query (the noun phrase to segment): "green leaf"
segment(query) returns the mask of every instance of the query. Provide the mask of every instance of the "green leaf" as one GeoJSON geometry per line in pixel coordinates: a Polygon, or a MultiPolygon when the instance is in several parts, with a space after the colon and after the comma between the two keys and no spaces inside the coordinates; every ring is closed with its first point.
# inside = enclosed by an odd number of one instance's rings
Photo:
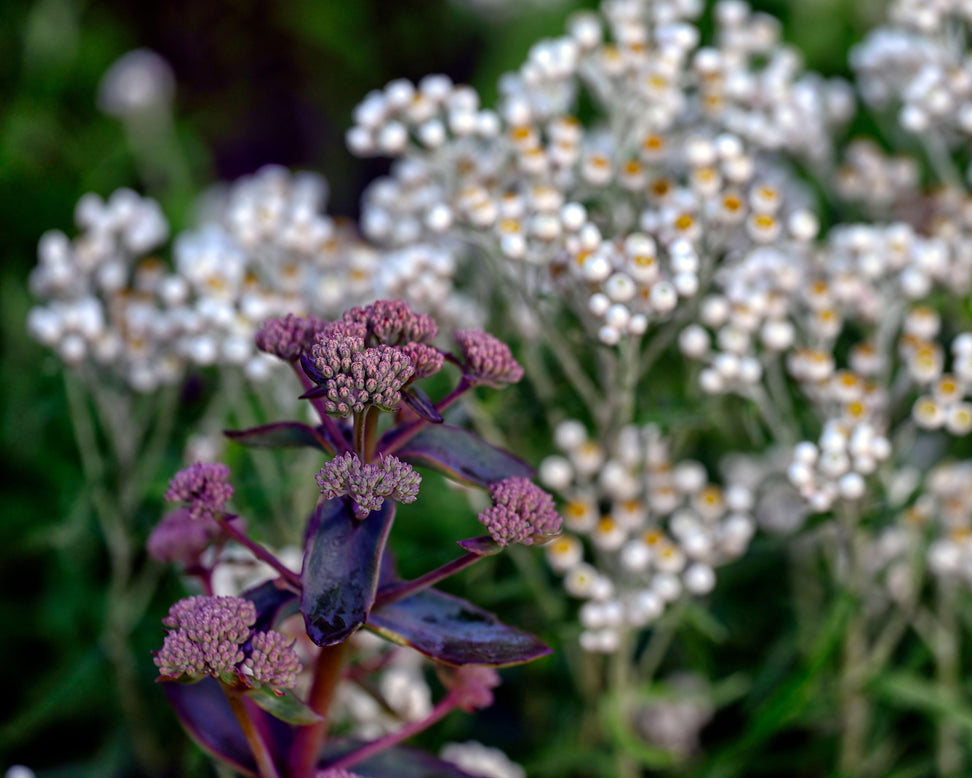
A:
{"type": "Polygon", "coordinates": [[[294,725],[308,725],[320,722],[323,718],[290,692],[277,692],[268,687],[258,686],[246,691],[245,695],[251,699],[258,706],[278,719],[294,725]]]}
{"type": "Polygon", "coordinates": [[[892,672],[880,676],[870,683],[871,690],[878,696],[897,707],[920,710],[931,716],[963,728],[972,738],[972,707],[963,703],[956,690],[942,688],[932,681],[907,672],[892,672]]]}

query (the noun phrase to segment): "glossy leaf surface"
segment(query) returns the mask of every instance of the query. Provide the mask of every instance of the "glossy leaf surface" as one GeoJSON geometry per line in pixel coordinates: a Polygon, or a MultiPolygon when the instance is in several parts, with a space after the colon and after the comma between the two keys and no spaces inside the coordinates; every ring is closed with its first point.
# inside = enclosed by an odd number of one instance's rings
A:
{"type": "Polygon", "coordinates": [[[280,587],[277,580],[271,580],[245,591],[241,596],[253,601],[257,614],[257,619],[253,628],[255,632],[266,631],[273,628],[279,621],[298,610],[298,595],[290,589],[280,587]]]}
{"type": "Polygon", "coordinates": [[[490,483],[514,476],[531,478],[535,473],[530,466],[511,454],[486,442],[470,431],[450,425],[443,424],[425,427],[397,452],[398,457],[409,462],[431,465],[451,478],[484,487],[490,483]]]}
{"type": "Polygon", "coordinates": [[[276,718],[291,724],[300,726],[313,724],[321,720],[321,716],[315,712],[290,692],[277,693],[268,688],[260,686],[246,691],[245,695],[262,709],[276,718]]]}
{"type": "Polygon", "coordinates": [[[380,510],[371,513],[363,521],[355,518],[346,500],[339,498],[322,502],[317,508],[309,526],[301,579],[302,587],[301,608],[309,637],[319,646],[331,645],[343,641],[364,623],[375,600],[382,556],[395,512],[395,502],[386,498],[380,510]]]}
{"type": "Polygon", "coordinates": [[[468,665],[506,666],[524,663],[551,653],[551,649],[533,635],[503,624],[492,614],[460,598],[432,589],[426,589],[402,600],[378,608],[370,616],[368,626],[383,637],[402,645],[408,645],[434,660],[455,666],[468,665]]]}

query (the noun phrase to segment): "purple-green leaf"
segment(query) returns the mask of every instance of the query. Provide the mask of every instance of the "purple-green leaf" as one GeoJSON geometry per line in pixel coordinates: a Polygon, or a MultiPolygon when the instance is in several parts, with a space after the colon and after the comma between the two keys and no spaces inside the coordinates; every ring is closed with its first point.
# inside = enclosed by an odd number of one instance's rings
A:
{"type": "Polygon", "coordinates": [[[485,665],[499,667],[524,663],[551,653],[551,649],[533,635],[503,624],[492,614],[460,598],[432,589],[427,589],[399,601],[382,606],[371,613],[367,626],[383,637],[401,645],[406,645],[435,660],[451,665],[485,665]]]}
{"type": "Polygon", "coordinates": [[[223,433],[232,440],[246,446],[256,448],[281,448],[312,447],[331,453],[335,450],[332,443],[325,434],[322,428],[317,428],[296,421],[283,421],[242,430],[228,430],[223,433]]]}
{"type": "MultiPolygon", "coordinates": [[[[365,778],[473,778],[473,776],[452,763],[444,761],[427,753],[406,747],[396,746],[383,751],[351,767],[350,771],[365,778]]],[[[325,760],[319,767],[326,769],[328,761],[332,763],[338,758],[364,745],[363,741],[336,741],[328,744],[325,750],[325,760]]]]}
{"type": "Polygon", "coordinates": [[[290,724],[302,726],[316,723],[322,720],[321,716],[314,711],[290,692],[278,692],[266,687],[258,686],[246,691],[245,695],[263,710],[275,717],[290,724]]]}
{"type": "MultiPolygon", "coordinates": [[[[256,776],[257,770],[249,745],[218,681],[208,677],[192,685],[168,683],[161,685],[180,722],[188,734],[203,750],[247,776],[256,776]]],[[[280,765],[292,739],[293,732],[290,726],[254,707],[251,714],[267,737],[274,760],[280,765]]]]}
{"type": "Polygon", "coordinates": [[[380,510],[372,512],[363,520],[356,519],[347,501],[343,497],[321,502],[313,516],[309,527],[301,577],[302,590],[301,605],[308,636],[319,646],[336,644],[347,638],[365,622],[375,599],[383,553],[394,515],[395,502],[386,498],[380,510]]]}
{"type": "Polygon", "coordinates": [[[252,601],[255,606],[257,614],[257,620],[253,627],[254,632],[266,631],[271,629],[284,618],[298,611],[298,595],[290,589],[284,588],[279,585],[281,579],[274,579],[254,587],[244,592],[241,596],[252,601]]]}
{"type": "Polygon", "coordinates": [[[516,476],[532,478],[535,473],[531,467],[510,453],[488,443],[470,431],[450,425],[442,424],[424,428],[395,453],[398,457],[411,463],[428,464],[451,478],[484,487],[493,482],[516,476]]]}
{"type": "Polygon", "coordinates": [[[480,556],[491,556],[502,552],[505,548],[488,536],[480,536],[457,541],[457,545],[467,551],[480,556]]]}

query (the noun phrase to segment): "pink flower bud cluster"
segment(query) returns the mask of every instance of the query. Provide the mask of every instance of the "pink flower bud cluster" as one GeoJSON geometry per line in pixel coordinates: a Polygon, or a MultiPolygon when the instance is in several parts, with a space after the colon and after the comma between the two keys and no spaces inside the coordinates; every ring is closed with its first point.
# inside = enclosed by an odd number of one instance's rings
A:
{"type": "Polygon", "coordinates": [[[231,597],[192,596],[176,602],[162,623],[169,631],[154,660],[163,678],[172,679],[183,677],[200,678],[206,675],[217,677],[229,674],[248,678],[249,684],[262,684],[278,689],[294,688],[300,667],[299,657],[284,636],[274,631],[260,632],[250,637],[257,616],[254,602],[243,598],[231,597]],[[244,651],[246,642],[250,640],[250,650],[244,651]]]}
{"type": "Polygon", "coordinates": [[[438,332],[438,327],[434,319],[427,314],[415,312],[407,303],[401,300],[379,300],[365,307],[356,307],[349,310],[343,316],[344,322],[363,323],[378,343],[389,345],[400,345],[408,342],[427,343],[434,339],[438,332]]]}
{"type": "Polygon", "coordinates": [[[479,514],[478,519],[485,526],[493,540],[503,547],[512,543],[533,544],[534,540],[550,537],[560,532],[562,517],[557,513],[552,496],[526,478],[512,477],[489,485],[489,491],[493,505],[479,514]]]}
{"type": "Polygon", "coordinates": [[[365,519],[370,512],[380,509],[386,497],[402,503],[412,503],[417,498],[421,477],[410,465],[393,456],[384,456],[374,463],[362,463],[356,454],[349,452],[328,462],[316,477],[322,493],[327,500],[349,495],[354,504],[354,512],[358,519],[365,519]]]}
{"type": "Polygon", "coordinates": [[[467,380],[475,384],[480,384],[498,388],[520,381],[524,374],[523,369],[513,357],[508,345],[491,335],[478,329],[456,331],[455,339],[459,346],[465,363],[464,370],[467,380]]]}
{"type": "Polygon", "coordinates": [[[326,322],[314,316],[301,317],[289,314],[281,318],[274,318],[264,321],[254,338],[257,348],[286,361],[294,361],[302,354],[310,351],[317,333],[327,326],[326,322]]]}
{"type": "Polygon", "coordinates": [[[165,501],[187,503],[190,517],[195,520],[213,520],[225,511],[226,504],[233,496],[233,486],[227,482],[230,472],[227,465],[220,463],[206,463],[198,462],[189,467],[182,469],[170,480],[169,487],[164,496],[165,501]]]}
{"type": "Polygon", "coordinates": [[[388,411],[395,411],[401,402],[401,389],[413,376],[415,371],[408,356],[399,349],[384,344],[364,349],[364,339],[355,335],[332,335],[327,331],[319,336],[312,350],[315,365],[324,381],[322,398],[328,414],[345,417],[353,413],[359,413],[369,406],[375,406],[388,411]]]}

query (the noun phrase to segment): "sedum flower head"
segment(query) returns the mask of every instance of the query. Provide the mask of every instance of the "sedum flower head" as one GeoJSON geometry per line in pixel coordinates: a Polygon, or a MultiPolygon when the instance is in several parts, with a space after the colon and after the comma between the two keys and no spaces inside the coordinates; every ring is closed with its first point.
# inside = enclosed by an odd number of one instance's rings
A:
{"type": "Polygon", "coordinates": [[[171,502],[183,502],[188,504],[189,515],[195,520],[207,519],[212,520],[224,512],[226,504],[233,495],[233,486],[227,482],[230,470],[225,464],[198,462],[189,467],[182,469],[170,480],[169,487],[164,496],[165,500],[171,502]]]}
{"type": "Polygon", "coordinates": [[[302,317],[289,314],[284,317],[265,320],[255,335],[256,348],[286,361],[294,361],[303,353],[309,352],[313,345],[316,334],[328,325],[325,322],[313,316],[302,317]]]}
{"type": "Polygon", "coordinates": [[[416,499],[421,481],[420,475],[414,471],[410,465],[393,456],[384,456],[374,463],[362,463],[356,454],[349,452],[328,462],[316,477],[322,493],[327,500],[348,495],[352,500],[356,517],[363,520],[371,512],[379,509],[386,497],[402,503],[411,503],[416,499]]]}
{"type": "Polygon", "coordinates": [[[276,689],[290,689],[296,685],[296,677],[301,668],[300,660],[290,641],[283,635],[274,631],[256,633],[253,638],[251,652],[242,665],[243,672],[255,683],[268,685],[276,689]]]}
{"type": "Polygon", "coordinates": [[[234,597],[193,596],[179,601],[173,605],[163,623],[170,631],[155,659],[155,663],[164,677],[219,675],[230,671],[245,658],[240,645],[249,637],[250,630],[256,619],[255,606],[250,600],[234,597]]]}
{"type": "Polygon", "coordinates": [[[491,335],[479,329],[471,329],[456,331],[455,339],[459,346],[465,363],[465,373],[468,380],[475,384],[482,384],[498,388],[517,382],[523,377],[523,369],[513,357],[508,345],[491,335]]]}
{"type": "Polygon", "coordinates": [[[385,345],[366,348],[364,338],[355,332],[357,326],[353,322],[347,327],[342,322],[319,335],[311,353],[324,391],[322,397],[327,413],[343,417],[363,411],[367,406],[375,406],[388,411],[396,410],[401,401],[401,387],[414,376],[415,370],[408,355],[400,349],[385,345]]]}
{"type": "Polygon", "coordinates": [[[493,540],[502,546],[512,543],[532,544],[536,538],[544,538],[557,534],[561,527],[561,517],[557,514],[552,496],[524,477],[512,477],[489,485],[489,491],[493,505],[479,514],[479,521],[485,526],[493,540]]]}
{"type": "Polygon", "coordinates": [[[371,335],[380,343],[388,345],[398,345],[410,341],[426,343],[434,339],[438,331],[436,321],[427,314],[415,312],[404,300],[380,300],[364,307],[356,307],[349,310],[344,314],[344,321],[364,324],[371,335]]]}
{"type": "Polygon", "coordinates": [[[428,344],[416,342],[408,342],[400,347],[401,352],[407,356],[411,362],[415,372],[412,380],[425,378],[437,373],[442,367],[444,363],[444,355],[436,348],[428,344]]]}
{"type": "Polygon", "coordinates": [[[196,520],[189,509],[184,507],[165,515],[152,531],[146,544],[146,550],[150,556],[162,562],[177,563],[187,568],[197,565],[203,552],[212,544],[224,539],[224,532],[218,523],[209,516],[196,520]]]}
{"type": "Polygon", "coordinates": [[[251,683],[268,685],[276,689],[294,688],[300,664],[297,654],[284,636],[274,631],[260,632],[250,637],[256,618],[256,608],[252,601],[237,597],[192,596],[179,601],[173,605],[163,623],[170,631],[154,661],[164,678],[219,676],[230,673],[241,673],[249,678],[251,683]]]}

